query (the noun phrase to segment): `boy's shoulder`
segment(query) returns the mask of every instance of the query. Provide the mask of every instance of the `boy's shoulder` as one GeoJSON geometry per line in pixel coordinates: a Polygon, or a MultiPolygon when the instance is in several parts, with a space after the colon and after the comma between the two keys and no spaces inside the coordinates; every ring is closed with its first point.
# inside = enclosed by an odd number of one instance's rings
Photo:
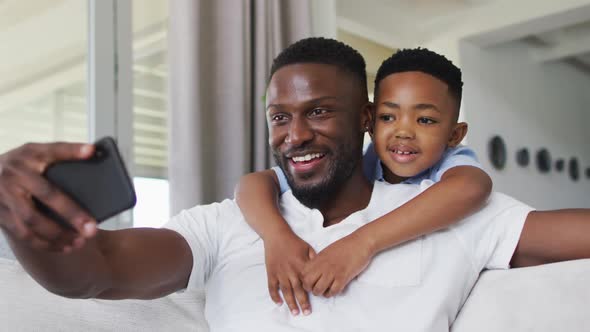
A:
{"type": "Polygon", "coordinates": [[[435,182],[439,182],[446,171],[454,167],[461,166],[471,166],[483,169],[477,158],[476,153],[471,148],[461,145],[456,147],[447,148],[437,163],[422,173],[405,181],[405,183],[419,184],[421,182],[425,180],[430,180],[435,182]]]}

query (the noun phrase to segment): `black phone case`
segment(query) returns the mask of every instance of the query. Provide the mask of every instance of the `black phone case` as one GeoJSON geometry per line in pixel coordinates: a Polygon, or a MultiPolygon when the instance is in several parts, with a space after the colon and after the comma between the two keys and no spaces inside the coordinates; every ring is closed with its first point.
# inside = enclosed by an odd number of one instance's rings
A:
{"type": "MultiPolygon", "coordinates": [[[[47,179],[68,195],[83,208],[87,210],[97,222],[103,221],[134,206],[136,202],[136,197],[134,189],[114,140],[110,137],[105,137],[95,143],[95,153],[90,159],[79,161],[67,161],[54,164],[49,167],[44,174],[47,179]]],[[[63,218],[40,202],[36,201],[39,209],[49,217],[63,226],[71,228],[63,218]]]]}

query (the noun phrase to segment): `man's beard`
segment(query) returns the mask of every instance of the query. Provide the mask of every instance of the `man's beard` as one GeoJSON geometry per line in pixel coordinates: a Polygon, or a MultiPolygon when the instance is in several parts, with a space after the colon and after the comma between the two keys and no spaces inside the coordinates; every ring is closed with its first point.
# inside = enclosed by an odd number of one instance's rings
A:
{"type": "MultiPolygon", "coordinates": [[[[310,208],[319,208],[326,202],[333,198],[339,191],[348,179],[351,177],[355,167],[359,160],[360,153],[360,149],[353,144],[341,144],[334,150],[324,156],[324,158],[335,156],[335,158],[329,161],[328,170],[321,182],[311,185],[297,185],[293,176],[288,170],[288,159],[282,157],[288,153],[280,155],[278,151],[273,150],[273,156],[277,165],[281,167],[294,196],[303,204],[310,208]]],[[[307,148],[289,150],[290,154],[300,151],[306,150],[307,148]]],[[[318,176],[316,174],[309,176],[318,176]]]]}

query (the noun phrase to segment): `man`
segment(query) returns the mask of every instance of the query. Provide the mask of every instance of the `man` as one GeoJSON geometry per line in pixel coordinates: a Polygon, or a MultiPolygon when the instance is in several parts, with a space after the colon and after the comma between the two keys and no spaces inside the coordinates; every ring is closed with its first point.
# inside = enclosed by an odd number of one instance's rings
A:
{"type": "MultiPolygon", "coordinates": [[[[66,297],[118,299],[129,298],[152,299],[187,288],[205,288],[207,292],[206,316],[213,331],[330,331],[398,329],[403,331],[448,329],[483,268],[507,268],[510,263],[521,266],[590,256],[589,224],[584,211],[530,212],[530,208],[506,196],[496,195],[483,210],[451,229],[428,236],[380,254],[343,294],[334,298],[310,297],[314,313],[307,316],[292,316],[286,306],[278,307],[268,298],[262,241],[245,223],[235,202],[229,200],[181,212],[166,225],[167,229],[132,229],[116,231],[97,231],[91,218],[40,176],[50,163],[61,160],[87,158],[93,151],[88,145],[62,144],[29,144],[0,156],[0,217],[2,228],[20,262],[39,283],[52,292],[66,297]],[[79,233],[72,233],[61,229],[34,209],[30,196],[37,197],[72,223],[79,233]]],[[[294,44],[275,59],[267,92],[267,110],[273,154],[288,175],[292,190],[281,197],[283,213],[291,228],[317,251],[415,196],[430,185],[427,181],[420,186],[375,184],[372,189],[361,171],[361,144],[368,105],[363,58],[356,51],[336,41],[312,38],[294,44]],[[307,169],[296,173],[287,166],[292,158],[310,152],[319,153],[322,158],[307,169]]],[[[297,299],[305,301],[305,295],[299,280],[291,280],[297,299]]]]}

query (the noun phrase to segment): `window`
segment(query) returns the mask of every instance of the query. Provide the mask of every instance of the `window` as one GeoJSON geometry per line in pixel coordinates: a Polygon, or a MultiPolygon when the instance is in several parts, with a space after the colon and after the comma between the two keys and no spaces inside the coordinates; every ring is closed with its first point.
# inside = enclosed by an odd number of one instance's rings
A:
{"type": "Polygon", "coordinates": [[[135,227],[159,227],[169,219],[168,181],[166,180],[167,156],[167,63],[166,59],[167,39],[168,0],[158,0],[146,2],[142,0],[132,0],[133,26],[133,98],[134,102],[133,113],[133,138],[134,172],[135,176],[134,181],[138,202],[134,210],[133,217],[135,227]]]}
{"type": "Polygon", "coordinates": [[[87,2],[78,0],[48,0],[44,1],[0,1],[0,43],[2,47],[2,60],[0,64],[0,124],[0,153],[30,141],[42,142],[59,140],[78,141],[86,141],[88,131],[86,105],[87,12],[87,2]]]}

